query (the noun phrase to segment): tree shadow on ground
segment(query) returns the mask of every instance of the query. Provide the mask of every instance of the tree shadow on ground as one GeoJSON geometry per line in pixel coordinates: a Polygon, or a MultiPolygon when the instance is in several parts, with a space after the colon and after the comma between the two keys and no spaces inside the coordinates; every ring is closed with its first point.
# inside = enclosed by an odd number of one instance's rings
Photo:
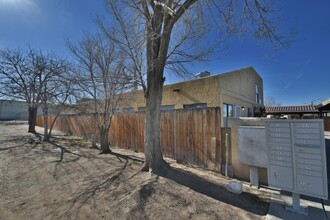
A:
{"type": "MultiPolygon", "coordinates": [[[[247,193],[237,195],[229,192],[222,186],[200,177],[192,173],[171,167],[168,167],[167,172],[159,173],[155,173],[158,175],[173,181],[189,188],[196,192],[200,193],[224,203],[241,208],[249,212],[260,215],[264,215],[267,213],[269,203],[255,195],[247,193]]],[[[109,155],[115,156],[123,165],[115,169],[110,173],[104,173],[96,178],[91,178],[87,187],[86,187],[67,203],[67,213],[71,212],[73,208],[78,208],[75,212],[77,215],[82,206],[92,199],[96,200],[100,193],[108,191],[115,190],[117,185],[133,178],[140,173],[140,170],[126,179],[122,179],[120,178],[125,169],[126,169],[129,162],[140,163],[142,164],[144,161],[133,156],[125,155],[113,152],[109,155]]],[[[60,149],[60,158],[54,162],[61,164],[64,162],[76,162],[81,158],[97,157],[97,160],[110,161],[108,156],[99,157],[94,155],[91,150],[87,150],[89,147],[85,144],[81,143],[81,140],[70,139],[64,138],[54,138],[49,143],[55,147],[60,149]],[[71,150],[78,147],[86,150],[83,152],[76,153],[71,150]],[[66,154],[75,156],[72,160],[63,160],[66,154]]],[[[138,199],[140,204],[137,204],[132,211],[139,210],[142,217],[146,214],[144,214],[145,205],[149,197],[154,193],[155,189],[152,182],[141,184],[139,191],[139,195],[138,199]]]]}
{"type": "MultiPolygon", "coordinates": [[[[136,202],[136,206],[133,207],[130,211],[130,216],[135,217],[133,218],[135,219],[144,219],[146,218],[145,211],[145,207],[148,201],[148,200],[152,195],[156,191],[154,185],[157,181],[158,182],[159,177],[157,176],[156,178],[151,181],[148,182],[143,184],[140,188],[138,192],[138,197],[136,202]]],[[[127,219],[131,219],[131,217],[130,218],[127,219]]]]}
{"type": "Polygon", "coordinates": [[[128,161],[126,160],[130,160],[134,162],[144,163],[144,160],[141,160],[141,159],[126,155],[118,153],[112,152],[111,151],[110,155],[116,156],[117,159],[121,162],[122,162],[122,159],[128,161]]]}
{"type": "Polygon", "coordinates": [[[269,201],[266,201],[253,194],[248,193],[244,192],[239,195],[232,193],[226,190],[225,187],[212,182],[198,176],[192,173],[178,169],[168,166],[165,172],[161,172],[156,174],[158,175],[171,180],[179,184],[187,187],[197,192],[205,195],[224,203],[226,203],[236,207],[241,208],[249,212],[260,215],[266,215],[268,210],[269,205],[269,201]]]}
{"type": "MultiPolygon", "coordinates": [[[[66,211],[62,213],[59,217],[60,218],[73,214],[77,218],[78,218],[80,211],[84,205],[91,202],[93,203],[97,200],[106,195],[110,191],[115,190],[119,185],[128,181],[138,175],[140,171],[135,172],[127,178],[124,179],[122,178],[123,174],[127,168],[129,163],[134,162],[142,162],[135,158],[117,153],[112,152],[111,154],[115,156],[120,162],[122,166],[116,168],[110,172],[102,175],[91,176],[84,180],[84,182],[88,182],[88,185],[78,193],[71,199],[65,202],[66,211]]],[[[53,214],[49,213],[49,214],[50,217],[53,214]]]]}
{"type": "Polygon", "coordinates": [[[56,147],[60,149],[60,159],[53,162],[62,162],[64,157],[64,153],[72,154],[73,155],[77,156],[76,158],[70,161],[70,162],[74,162],[80,159],[82,155],[80,154],[75,153],[71,151],[65,147],[61,145],[54,142],[48,142],[51,144],[56,147]]]}

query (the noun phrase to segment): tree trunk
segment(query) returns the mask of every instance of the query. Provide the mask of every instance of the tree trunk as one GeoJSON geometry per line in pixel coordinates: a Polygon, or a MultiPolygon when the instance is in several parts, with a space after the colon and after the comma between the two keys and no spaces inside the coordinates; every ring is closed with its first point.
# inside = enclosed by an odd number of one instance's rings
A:
{"type": "Polygon", "coordinates": [[[91,138],[92,144],[91,149],[98,149],[96,143],[96,137],[93,133],[91,136],[91,138]]]}
{"type": "Polygon", "coordinates": [[[49,141],[50,136],[48,132],[48,108],[47,104],[43,107],[44,123],[44,136],[43,140],[45,141],[49,141]]]}
{"type": "Polygon", "coordinates": [[[159,36],[155,38],[148,38],[147,43],[147,91],[145,91],[146,105],[146,114],[145,131],[144,142],[145,162],[142,168],[142,171],[147,171],[156,172],[161,171],[164,167],[165,163],[163,159],[162,150],[160,144],[160,118],[163,86],[165,78],[163,78],[166,59],[172,30],[174,23],[168,16],[164,16],[160,9],[158,8],[153,17],[151,22],[148,22],[146,27],[148,36],[159,36]],[[163,34],[161,31],[163,25],[163,34]]]}
{"type": "Polygon", "coordinates": [[[103,154],[110,153],[111,151],[109,147],[108,132],[109,130],[105,124],[104,124],[100,127],[99,131],[100,129],[100,140],[101,138],[100,144],[101,144],[100,148],[101,152],[99,153],[103,154]]]}
{"type": "Polygon", "coordinates": [[[53,120],[52,121],[52,122],[49,129],[48,136],[51,137],[52,131],[56,121],[60,114],[61,113],[57,113],[53,120]]]}
{"type": "Polygon", "coordinates": [[[37,112],[38,108],[36,107],[29,107],[28,110],[29,115],[28,122],[29,127],[28,130],[29,133],[36,133],[35,128],[36,124],[36,120],[37,112]]]}
{"type": "Polygon", "coordinates": [[[146,104],[147,108],[146,113],[145,125],[144,142],[145,162],[142,168],[142,171],[148,171],[155,172],[159,171],[164,167],[164,163],[161,146],[160,145],[160,121],[161,113],[160,109],[161,105],[162,97],[163,74],[161,73],[159,74],[152,74],[153,76],[149,79],[154,82],[149,85],[149,89],[146,98],[146,104]]]}

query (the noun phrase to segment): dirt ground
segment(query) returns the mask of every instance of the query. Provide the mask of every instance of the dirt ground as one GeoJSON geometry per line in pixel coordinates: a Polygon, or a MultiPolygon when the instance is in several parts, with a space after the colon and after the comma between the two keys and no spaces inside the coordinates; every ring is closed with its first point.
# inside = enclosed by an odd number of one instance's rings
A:
{"type": "MultiPolygon", "coordinates": [[[[264,219],[268,210],[270,195],[244,186],[244,194],[238,195],[226,191],[224,187],[228,180],[218,173],[181,165],[172,160],[166,159],[171,167],[166,174],[159,176],[149,173],[139,172],[143,161],[143,154],[115,148],[112,149],[114,153],[100,156],[98,150],[90,149],[90,143],[75,137],[66,136],[58,133],[50,143],[39,142],[35,136],[27,133],[27,124],[0,122],[0,219],[264,219]]],[[[42,129],[38,127],[37,132],[42,133],[42,129]]]]}

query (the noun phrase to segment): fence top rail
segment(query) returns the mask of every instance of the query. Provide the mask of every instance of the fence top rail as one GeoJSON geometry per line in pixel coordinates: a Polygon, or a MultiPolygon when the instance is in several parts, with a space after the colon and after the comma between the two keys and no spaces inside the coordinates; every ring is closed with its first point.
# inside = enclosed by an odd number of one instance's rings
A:
{"type": "MultiPolygon", "coordinates": [[[[161,114],[165,113],[169,113],[174,112],[174,113],[179,112],[195,112],[204,111],[221,110],[220,107],[206,107],[208,108],[204,108],[186,109],[181,109],[167,110],[163,110],[162,109],[161,114]]],[[[57,117],[75,116],[95,116],[95,114],[93,113],[64,113],[62,114],[61,114],[57,117]]],[[[129,112],[125,113],[123,112],[119,112],[121,113],[117,113],[113,114],[113,116],[120,115],[120,116],[125,115],[145,115],[145,112],[129,112]]],[[[36,117],[43,117],[43,115],[39,115],[36,117]]],[[[49,117],[53,117],[56,115],[49,115],[49,117]]],[[[98,113],[98,115],[101,115],[101,113],[98,113]]]]}

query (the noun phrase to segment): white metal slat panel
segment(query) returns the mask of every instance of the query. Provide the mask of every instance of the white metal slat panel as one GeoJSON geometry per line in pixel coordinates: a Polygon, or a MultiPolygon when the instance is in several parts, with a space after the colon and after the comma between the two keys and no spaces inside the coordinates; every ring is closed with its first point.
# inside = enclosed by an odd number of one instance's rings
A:
{"type": "Polygon", "coordinates": [[[291,137],[290,133],[285,133],[275,132],[271,132],[273,133],[268,133],[268,137],[273,138],[291,138],[291,137]]]}
{"type": "Polygon", "coordinates": [[[284,143],[288,144],[291,143],[291,139],[289,138],[267,138],[268,141],[272,143],[284,143]]]}
{"type": "Polygon", "coordinates": [[[270,149],[277,150],[286,151],[290,151],[291,153],[292,149],[291,144],[285,144],[281,143],[283,144],[273,143],[268,143],[268,147],[269,145],[270,149]]]}
{"type": "Polygon", "coordinates": [[[295,139],[294,142],[295,145],[298,146],[314,147],[321,147],[321,142],[320,140],[316,140],[300,139],[295,139]]]}
{"type": "Polygon", "coordinates": [[[302,133],[304,134],[299,133],[298,134],[294,134],[294,139],[307,139],[320,140],[320,135],[318,134],[312,134],[302,133]]]}
{"type": "Polygon", "coordinates": [[[309,176],[301,175],[297,175],[297,181],[296,186],[299,191],[309,193],[318,195],[322,196],[324,193],[324,188],[322,178],[313,177],[309,176]]]}
{"type": "Polygon", "coordinates": [[[293,179],[291,178],[286,178],[289,176],[293,176],[293,172],[292,168],[286,167],[276,166],[270,165],[268,176],[270,180],[270,184],[269,185],[273,187],[278,187],[283,189],[292,190],[293,188],[293,179]]]}
{"type": "Polygon", "coordinates": [[[271,150],[270,154],[274,156],[283,156],[290,157],[290,160],[292,160],[292,155],[291,151],[275,150],[271,149],[271,150]]]}
{"type": "Polygon", "coordinates": [[[319,134],[320,130],[319,129],[311,128],[296,128],[298,129],[294,129],[294,133],[297,134],[319,134]]]}
{"type": "Polygon", "coordinates": [[[296,128],[315,128],[319,129],[320,127],[319,123],[305,122],[295,122],[297,123],[293,123],[293,127],[296,128]]]}
{"type": "Polygon", "coordinates": [[[286,133],[290,132],[290,128],[289,127],[287,128],[283,128],[273,127],[269,127],[271,128],[267,128],[267,131],[272,133],[273,132],[282,133],[286,133]]]}
{"type": "Polygon", "coordinates": [[[322,168],[322,161],[318,160],[309,159],[303,158],[296,158],[296,163],[299,164],[311,165],[315,165],[320,167],[321,170],[322,168]]]}
{"type": "Polygon", "coordinates": [[[317,171],[313,171],[300,169],[297,169],[297,174],[305,175],[306,176],[310,176],[322,178],[322,173],[317,171]]]}
{"type": "Polygon", "coordinates": [[[316,154],[320,156],[319,159],[320,158],[322,157],[319,155],[323,154],[322,153],[320,148],[316,148],[300,147],[295,147],[295,152],[299,153],[312,154],[316,154]]]}
{"type": "Polygon", "coordinates": [[[268,120],[266,123],[266,130],[269,159],[268,172],[268,177],[269,185],[275,187],[301,194],[309,195],[320,198],[327,198],[328,194],[326,186],[327,186],[326,164],[324,138],[322,120],[287,120],[283,121],[279,120],[268,120]],[[293,187],[288,187],[291,183],[293,183],[293,187]]]}
{"type": "Polygon", "coordinates": [[[293,167],[292,164],[292,162],[288,162],[275,160],[269,160],[269,164],[274,165],[285,167],[293,167]]]}

